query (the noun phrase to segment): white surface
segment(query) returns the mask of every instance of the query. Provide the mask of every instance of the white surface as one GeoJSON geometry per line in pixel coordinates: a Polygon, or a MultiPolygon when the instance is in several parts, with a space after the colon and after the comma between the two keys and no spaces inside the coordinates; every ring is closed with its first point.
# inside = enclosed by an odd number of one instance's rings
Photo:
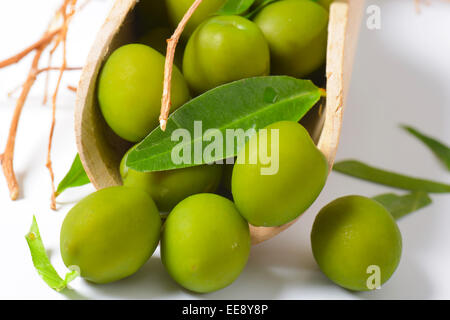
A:
{"type": "MultiPolygon", "coordinates": [[[[59,253],[59,230],[65,215],[75,202],[93,190],[90,186],[68,191],[59,200],[57,213],[49,209],[50,180],[45,165],[51,109],[41,105],[43,76],[26,104],[20,123],[17,141],[15,166],[21,188],[20,201],[10,202],[4,177],[0,176],[0,298],[31,298],[48,299],[77,298],[198,299],[339,299],[450,298],[450,195],[433,195],[433,205],[399,222],[403,236],[404,248],[401,264],[394,276],[381,290],[369,293],[352,293],[335,286],[321,274],[312,256],[309,237],[314,216],[323,205],[340,196],[351,194],[371,196],[393,190],[356,180],[333,173],[319,199],[297,224],[273,240],[253,248],[248,265],[238,280],[228,288],[209,295],[195,295],[182,290],[169,277],[160,262],[158,251],[136,275],[114,284],[106,285],[91,285],[79,278],[72,283],[73,290],[65,295],[54,292],[39,278],[32,265],[27,245],[24,237],[31,223],[32,215],[36,213],[42,236],[56,268],[62,276],[66,271],[59,253]]],[[[354,76],[344,126],[338,159],[357,158],[372,164],[413,175],[450,182],[450,174],[441,167],[425,147],[398,128],[399,123],[410,124],[450,144],[450,40],[448,31],[450,27],[450,5],[436,0],[419,15],[415,12],[413,0],[378,0],[367,3],[381,5],[382,30],[371,31],[363,27],[354,70],[354,76]]],[[[16,52],[40,36],[59,0],[10,0],[0,2],[0,61],[16,52]]],[[[56,135],[53,151],[54,168],[57,182],[64,176],[76,152],[73,129],[74,95],[63,86],[58,104],[56,135]]],[[[95,34],[105,17],[112,1],[97,1],[92,2],[75,21],[69,37],[69,65],[74,66],[82,65],[95,34]]],[[[22,82],[29,67],[30,58],[19,64],[0,71],[0,150],[4,149],[15,100],[7,99],[6,93],[22,82]]],[[[65,84],[76,85],[80,73],[76,72],[65,76],[65,84]]]]}

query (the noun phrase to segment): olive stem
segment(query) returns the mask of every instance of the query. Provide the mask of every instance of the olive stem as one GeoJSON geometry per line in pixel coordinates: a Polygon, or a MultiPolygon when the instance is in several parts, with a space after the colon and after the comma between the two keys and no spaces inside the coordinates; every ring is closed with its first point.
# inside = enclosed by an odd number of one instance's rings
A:
{"type": "Polygon", "coordinates": [[[161,109],[159,118],[161,130],[164,131],[166,130],[167,121],[169,114],[171,106],[171,85],[173,66],[176,47],[183,32],[188,22],[196,10],[203,0],[195,0],[182,19],[179,23],[174,33],[171,38],[167,40],[167,50],[165,63],[164,76],[163,92],[161,102],[161,109]]]}
{"type": "Polygon", "coordinates": [[[319,89],[320,93],[321,97],[327,98],[325,97],[327,97],[327,93],[326,89],[320,88],[319,89]]]}

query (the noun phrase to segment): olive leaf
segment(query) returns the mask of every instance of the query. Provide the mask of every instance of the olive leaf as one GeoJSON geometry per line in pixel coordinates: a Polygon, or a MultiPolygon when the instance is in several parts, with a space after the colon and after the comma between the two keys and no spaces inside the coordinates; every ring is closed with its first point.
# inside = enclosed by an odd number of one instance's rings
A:
{"type": "Polygon", "coordinates": [[[430,193],[450,193],[450,185],[433,181],[411,177],[404,175],[376,168],[355,160],[347,160],[345,161],[339,162],[334,165],[334,171],[364,180],[396,188],[413,191],[420,191],[430,193]]]}
{"type": "Polygon", "coordinates": [[[391,214],[397,220],[405,216],[410,213],[414,212],[431,204],[432,201],[428,194],[423,192],[414,192],[401,196],[393,193],[389,193],[380,195],[372,198],[382,204],[391,214]]]}
{"type": "Polygon", "coordinates": [[[144,172],[161,171],[194,166],[234,157],[238,151],[248,139],[249,135],[245,135],[245,140],[228,147],[231,139],[224,138],[220,143],[224,152],[207,155],[203,155],[209,144],[202,141],[216,142],[218,132],[221,137],[226,137],[229,132],[235,130],[245,131],[252,130],[256,131],[273,123],[284,120],[299,121],[319,100],[321,96],[321,90],[308,80],[301,80],[286,76],[271,76],[250,78],[226,84],[211,90],[193,99],[172,113],[168,120],[166,131],[157,128],[132,150],[128,156],[126,164],[133,169],[144,172]],[[172,158],[172,153],[175,148],[180,146],[189,149],[190,162],[176,163],[172,158]],[[183,129],[188,138],[180,143],[177,139],[172,140],[172,134],[177,135],[181,130],[177,129],[183,129]]]}
{"type": "Polygon", "coordinates": [[[220,15],[240,15],[244,13],[252,6],[255,1],[256,0],[227,0],[224,4],[216,13],[220,15]]]}
{"type": "Polygon", "coordinates": [[[402,125],[401,127],[409,133],[418,139],[428,147],[446,168],[450,171],[450,148],[444,144],[437,140],[422,133],[410,126],[402,125]]]}
{"type": "Polygon", "coordinates": [[[71,272],[67,273],[64,279],[60,277],[52,265],[47,254],[41,238],[38,226],[34,215],[31,227],[28,233],[25,237],[29,247],[32,258],[33,263],[38,273],[45,282],[53,289],[59,292],[66,288],[69,283],[79,276],[79,270],[72,270],[71,272]]]}
{"type": "Polygon", "coordinates": [[[69,171],[63,179],[59,184],[56,192],[56,196],[60,195],[64,191],[69,188],[81,186],[91,183],[84,169],[80,159],[79,154],[77,154],[73,162],[69,171]]]}

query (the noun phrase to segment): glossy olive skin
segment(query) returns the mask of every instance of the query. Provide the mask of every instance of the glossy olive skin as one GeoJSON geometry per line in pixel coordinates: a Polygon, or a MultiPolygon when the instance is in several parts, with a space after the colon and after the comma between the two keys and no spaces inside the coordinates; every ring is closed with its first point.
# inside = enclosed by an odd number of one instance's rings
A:
{"type": "Polygon", "coordinates": [[[231,284],[241,273],[247,262],[251,245],[249,226],[239,213],[233,203],[229,200],[214,194],[198,194],[190,197],[179,203],[169,215],[164,225],[161,240],[161,259],[171,277],[179,284],[189,290],[200,293],[212,292],[223,288],[231,284]]]}
{"type": "Polygon", "coordinates": [[[126,166],[126,160],[127,156],[131,150],[123,157],[120,166],[120,172],[124,186],[139,188],[149,194],[155,202],[160,211],[166,213],[171,211],[179,202],[192,195],[200,193],[215,192],[219,185],[222,176],[223,168],[218,165],[205,165],[167,171],[145,173],[134,170],[126,166]]]}
{"type": "Polygon", "coordinates": [[[124,187],[113,187],[98,191],[86,197],[71,209],[65,218],[61,229],[60,240],[61,255],[66,266],[79,266],[82,277],[92,282],[99,283],[109,283],[132,275],[150,258],[157,246],[160,236],[161,220],[156,206],[151,198],[143,191],[136,189],[124,187]]]}
{"type": "MultiPolygon", "coordinates": [[[[139,44],[129,44],[121,47],[113,52],[106,62],[101,71],[98,82],[98,98],[101,111],[107,123],[115,133],[124,139],[133,142],[137,142],[141,140],[158,125],[161,103],[165,57],[155,50],[145,45],[139,44]]],[[[172,84],[172,112],[186,102],[190,97],[187,85],[180,71],[174,66],[172,84]]]]}
{"type": "Polygon", "coordinates": [[[311,243],[314,256],[320,268],[327,277],[337,284],[350,290],[365,291],[372,289],[368,287],[367,282],[372,272],[368,272],[368,267],[374,265],[380,267],[380,284],[384,284],[393,274],[399,263],[402,250],[402,238],[398,227],[393,217],[383,206],[374,200],[360,196],[348,196],[333,201],[322,209],[316,218],[311,233],[311,243]]]}
{"type": "MultiPolygon", "coordinates": [[[[192,16],[187,25],[183,33],[184,37],[190,36],[199,25],[204,21],[215,14],[223,5],[227,0],[204,0],[200,5],[192,16]]],[[[169,17],[173,27],[176,27],[190,7],[191,7],[195,0],[165,0],[167,6],[169,17]]]]}
{"type": "Polygon", "coordinates": [[[318,4],[312,1],[300,0],[283,0],[269,5],[260,11],[254,19],[254,21],[260,28],[264,34],[269,44],[271,57],[271,69],[273,74],[279,74],[288,75],[299,78],[303,78],[313,72],[325,63],[327,44],[328,11],[318,4]]]}
{"type": "Polygon", "coordinates": [[[261,131],[249,139],[245,147],[239,152],[232,176],[232,194],[237,207],[245,219],[252,225],[270,227],[283,225],[293,220],[305,211],[316,199],[325,185],[328,173],[328,166],[326,158],[314,144],[306,129],[296,122],[282,121],[273,124],[267,127],[268,153],[271,149],[271,144],[278,145],[279,162],[278,171],[274,174],[262,174],[262,169],[270,167],[270,165],[264,165],[260,156],[262,148],[258,147],[261,131]],[[274,132],[278,132],[280,139],[273,138],[274,132]],[[248,160],[253,158],[257,160],[255,165],[248,160]]]}
{"type": "Polygon", "coordinates": [[[192,91],[196,93],[201,93],[226,83],[250,77],[268,75],[270,71],[270,53],[268,44],[259,28],[252,22],[240,16],[218,16],[209,19],[199,26],[189,40],[186,47],[183,60],[183,73],[192,91]]]}

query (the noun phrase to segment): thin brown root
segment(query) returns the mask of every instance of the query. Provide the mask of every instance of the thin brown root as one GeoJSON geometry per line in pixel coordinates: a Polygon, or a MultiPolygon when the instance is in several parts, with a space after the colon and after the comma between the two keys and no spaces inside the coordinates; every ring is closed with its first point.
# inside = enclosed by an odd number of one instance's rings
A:
{"type": "MultiPolygon", "coordinates": [[[[44,94],[43,98],[42,105],[46,105],[48,100],[48,89],[50,77],[50,73],[46,73],[46,76],[44,88],[44,94]]],[[[50,52],[48,59],[48,64],[46,65],[50,66],[52,63],[53,54],[51,53],[50,52]]]]}
{"type": "MultiPolygon", "coordinates": [[[[62,67],[62,66],[60,67],[48,67],[40,69],[37,71],[37,75],[38,75],[45,72],[52,71],[61,71],[62,67]]],[[[78,71],[82,70],[82,67],[66,67],[62,70],[65,71],[78,71]]]]}
{"type": "Polygon", "coordinates": [[[4,68],[5,67],[19,62],[20,61],[30,53],[35,50],[39,48],[44,47],[50,43],[53,39],[53,37],[61,31],[59,28],[51,32],[47,33],[39,40],[33,44],[17,54],[5,60],[1,61],[0,62],[0,68],[4,68]]]}
{"type": "Polygon", "coordinates": [[[159,120],[161,129],[165,131],[170,110],[171,106],[171,83],[173,67],[174,58],[177,44],[189,20],[203,0],[196,0],[188,10],[178,25],[174,33],[171,38],[167,40],[168,45],[167,50],[165,63],[164,78],[163,93],[161,101],[161,108],[159,120]]]}
{"type": "Polygon", "coordinates": [[[19,119],[28,94],[36,79],[36,75],[39,61],[43,50],[39,48],[36,52],[26,81],[23,86],[21,94],[17,101],[10,127],[8,138],[4,153],[2,154],[1,161],[2,167],[8,186],[10,193],[10,198],[13,200],[17,200],[19,193],[19,186],[14,171],[13,165],[15,142],[19,119]]]}
{"type": "Polygon", "coordinates": [[[69,85],[67,87],[68,90],[75,92],[77,92],[77,87],[69,85]]]}
{"type": "MultiPolygon", "coordinates": [[[[36,73],[37,76],[41,74],[42,73],[49,73],[49,71],[59,71],[60,69],[60,67],[47,67],[45,68],[39,69],[36,73]]],[[[23,84],[21,84],[19,85],[8,92],[7,95],[9,98],[12,97],[13,94],[23,87],[23,84]]],[[[78,71],[82,69],[82,67],[67,67],[66,66],[65,71],[78,71]]],[[[46,102],[43,102],[43,104],[46,104],[46,102]]]]}
{"type": "MultiPolygon", "coordinates": [[[[50,175],[51,181],[51,204],[50,206],[52,210],[56,210],[56,196],[55,191],[56,191],[54,179],[54,173],[52,165],[51,154],[54,132],[55,125],[56,121],[56,103],[59,90],[64,72],[67,66],[67,48],[66,43],[68,27],[72,16],[75,14],[75,10],[76,0],[66,0],[64,4],[69,7],[69,12],[66,12],[66,6],[61,11],[63,18],[63,26],[60,34],[57,40],[57,44],[62,43],[63,49],[63,61],[59,71],[59,75],[57,83],[52,98],[52,119],[49,137],[46,168],[47,167],[50,175]]],[[[52,53],[55,48],[56,47],[52,48],[52,53]]]]}
{"type": "MultiPolygon", "coordinates": [[[[16,200],[19,194],[19,186],[14,171],[13,166],[15,142],[20,115],[31,88],[36,80],[37,76],[41,73],[58,69],[59,73],[58,81],[53,95],[52,104],[52,122],[50,130],[47,159],[46,165],[50,173],[52,184],[52,197],[51,208],[56,209],[55,195],[54,176],[52,167],[51,154],[51,149],[54,132],[56,116],[56,104],[57,96],[61,83],[63,73],[68,70],[78,70],[81,68],[68,68],[66,58],[66,40],[69,23],[76,12],[76,6],[77,0],[63,0],[62,4],[55,14],[42,38],[38,41],[17,54],[7,59],[0,62],[0,68],[11,65],[20,61],[32,51],[36,51],[31,67],[26,80],[22,87],[21,94],[17,100],[4,153],[0,155],[1,164],[8,186],[12,200],[16,200]],[[59,67],[50,67],[38,69],[40,59],[44,50],[53,44],[50,51],[50,57],[56,49],[62,42],[63,46],[63,64],[59,67]]],[[[88,0],[79,9],[87,4],[88,0]]]]}

